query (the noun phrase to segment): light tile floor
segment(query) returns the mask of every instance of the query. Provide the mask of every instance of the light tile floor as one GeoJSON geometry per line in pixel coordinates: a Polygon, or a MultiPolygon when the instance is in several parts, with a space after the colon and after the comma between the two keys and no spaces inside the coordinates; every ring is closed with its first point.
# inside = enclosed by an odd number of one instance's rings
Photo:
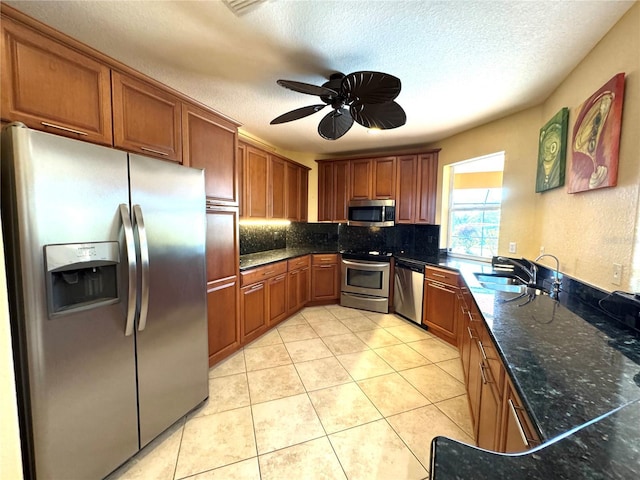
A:
{"type": "Polygon", "coordinates": [[[400,317],[363,311],[333,305],[305,309],[210,370],[209,377],[210,396],[207,403],[183,418],[110,476],[109,480],[141,479],[170,480],[188,478],[195,480],[340,479],[423,479],[428,477],[430,444],[433,437],[443,435],[473,444],[471,425],[459,356],[456,349],[400,317]]]}

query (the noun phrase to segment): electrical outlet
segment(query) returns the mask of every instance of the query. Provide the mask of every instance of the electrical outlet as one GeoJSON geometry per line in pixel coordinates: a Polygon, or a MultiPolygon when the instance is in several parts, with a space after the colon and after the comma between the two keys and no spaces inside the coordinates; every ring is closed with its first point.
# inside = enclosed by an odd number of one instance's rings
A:
{"type": "Polygon", "coordinates": [[[612,276],[611,283],[615,285],[621,285],[622,269],[622,265],[620,264],[614,263],[613,266],[612,276]]]}
{"type": "Polygon", "coordinates": [[[544,246],[540,246],[539,255],[543,255],[545,252],[545,248],[544,246]]]}
{"type": "Polygon", "coordinates": [[[508,249],[509,253],[516,253],[517,251],[517,243],[515,242],[510,242],[509,245],[508,249]]]}

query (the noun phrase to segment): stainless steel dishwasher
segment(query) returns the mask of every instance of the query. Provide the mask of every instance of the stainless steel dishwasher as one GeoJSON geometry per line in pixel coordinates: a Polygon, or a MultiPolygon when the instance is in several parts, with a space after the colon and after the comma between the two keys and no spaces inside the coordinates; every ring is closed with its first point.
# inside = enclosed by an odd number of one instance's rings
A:
{"type": "Polygon", "coordinates": [[[394,286],[394,305],[396,313],[420,325],[422,323],[424,280],[424,273],[425,265],[421,262],[414,261],[407,259],[396,258],[395,263],[394,286]]]}

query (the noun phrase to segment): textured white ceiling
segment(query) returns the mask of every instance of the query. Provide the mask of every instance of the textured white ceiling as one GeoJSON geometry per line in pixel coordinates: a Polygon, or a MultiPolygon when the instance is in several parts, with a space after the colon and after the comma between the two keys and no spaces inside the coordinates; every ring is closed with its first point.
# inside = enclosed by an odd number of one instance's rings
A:
{"type": "Polygon", "coordinates": [[[424,144],[536,104],[544,100],[631,6],[634,1],[484,1],[270,0],[237,17],[220,1],[6,1],[8,4],[146,74],[241,122],[245,131],[287,150],[328,154],[424,144]],[[297,93],[275,85],[280,78],[321,85],[335,70],[347,74],[362,69],[389,73],[402,79],[402,91],[396,100],[408,114],[406,126],[368,136],[365,128],[356,124],[344,137],[335,141],[323,140],[317,133],[317,125],[329,108],[304,119],[280,125],[269,126],[270,120],[281,114],[303,106],[319,103],[317,97],[297,93]]]}

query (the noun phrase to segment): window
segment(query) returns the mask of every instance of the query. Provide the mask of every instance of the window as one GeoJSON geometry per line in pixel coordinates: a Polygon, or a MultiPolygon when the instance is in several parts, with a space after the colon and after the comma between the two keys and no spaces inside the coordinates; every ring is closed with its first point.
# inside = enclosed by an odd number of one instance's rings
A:
{"type": "Polygon", "coordinates": [[[452,255],[481,259],[488,259],[497,254],[499,235],[502,192],[502,172],[504,164],[504,152],[467,161],[452,165],[450,175],[451,183],[450,188],[448,228],[448,252],[452,255]]]}

